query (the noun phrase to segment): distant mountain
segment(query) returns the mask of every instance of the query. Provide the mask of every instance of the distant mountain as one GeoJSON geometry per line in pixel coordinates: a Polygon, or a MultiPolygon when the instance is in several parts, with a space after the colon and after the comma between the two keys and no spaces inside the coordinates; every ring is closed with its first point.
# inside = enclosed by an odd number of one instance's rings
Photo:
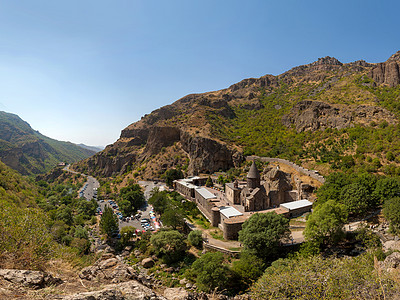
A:
{"type": "Polygon", "coordinates": [[[160,178],[166,169],[179,167],[189,175],[229,169],[239,164],[245,156],[253,155],[285,158],[326,175],[336,169],[356,168],[360,171],[390,174],[400,174],[400,87],[400,50],[383,63],[369,63],[362,60],[343,64],[335,58],[327,56],[309,64],[298,66],[280,75],[266,75],[259,78],[248,78],[219,91],[188,95],[143,117],[123,130],[118,140],[87,160],[81,162],[75,168],[89,173],[106,176],[131,173],[136,178],[160,178]]]}
{"type": "Polygon", "coordinates": [[[33,130],[30,125],[18,116],[14,114],[4,112],[0,112],[0,159],[7,165],[25,175],[34,174],[38,174],[46,172],[55,166],[60,162],[65,162],[72,163],[89,157],[97,153],[91,150],[85,149],[73,143],[60,141],[52,139],[43,135],[37,131],[33,130]]]}
{"type": "Polygon", "coordinates": [[[89,146],[81,143],[76,145],[78,145],[78,146],[83,148],[86,149],[96,152],[96,153],[101,151],[104,150],[104,147],[100,146],[89,146]]]}

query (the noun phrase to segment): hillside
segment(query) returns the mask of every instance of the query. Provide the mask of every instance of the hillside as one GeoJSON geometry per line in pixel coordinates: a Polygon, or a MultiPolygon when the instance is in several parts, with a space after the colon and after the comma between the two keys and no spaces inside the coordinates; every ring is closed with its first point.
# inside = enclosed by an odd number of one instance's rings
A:
{"type": "Polygon", "coordinates": [[[70,163],[78,161],[93,155],[94,151],[80,147],[72,143],[59,141],[47,137],[32,129],[31,126],[16,115],[4,112],[0,112],[0,159],[7,165],[25,175],[43,173],[49,170],[55,166],[61,161],[65,161],[70,163]]]}
{"type": "Polygon", "coordinates": [[[244,156],[254,154],[262,156],[282,157],[319,170],[326,174],[337,168],[359,168],[369,172],[400,173],[399,162],[396,158],[400,143],[396,137],[399,133],[398,119],[400,111],[400,77],[399,73],[400,51],[382,63],[368,63],[362,60],[344,64],[332,57],[321,58],[312,63],[296,67],[278,76],[266,75],[259,78],[249,78],[218,91],[186,96],[171,104],[156,110],[122,130],[120,138],[112,145],[77,166],[78,169],[101,175],[109,176],[128,172],[146,178],[158,178],[170,167],[179,166],[189,174],[225,170],[239,164],[244,156]]]}

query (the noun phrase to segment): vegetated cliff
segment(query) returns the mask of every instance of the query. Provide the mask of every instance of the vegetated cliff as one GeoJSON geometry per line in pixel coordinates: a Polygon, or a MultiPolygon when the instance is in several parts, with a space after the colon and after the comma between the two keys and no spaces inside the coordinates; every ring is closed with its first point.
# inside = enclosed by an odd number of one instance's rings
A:
{"type": "Polygon", "coordinates": [[[47,137],[32,129],[28,123],[24,121],[16,115],[4,112],[0,112],[0,159],[7,165],[25,175],[44,173],[57,165],[60,161],[75,162],[93,155],[95,152],[78,146],[72,143],[58,141],[47,137]]]}
{"type": "MultiPolygon", "coordinates": [[[[328,56],[306,65],[296,67],[278,76],[266,75],[259,78],[245,79],[222,90],[199,94],[188,95],[169,105],[159,108],[123,130],[119,139],[103,151],[75,166],[77,169],[99,175],[108,176],[131,172],[136,176],[147,178],[159,178],[167,168],[179,166],[190,175],[228,169],[237,165],[243,160],[243,155],[255,154],[266,156],[277,156],[302,162],[310,159],[319,160],[321,156],[307,153],[309,144],[321,140],[319,132],[334,130],[335,138],[339,139],[352,134],[346,131],[353,128],[365,130],[384,130],[387,126],[396,128],[400,111],[399,67],[400,61],[400,51],[384,62],[376,64],[359,61],[344,64],[334,58],[328,56]]],[[[358,141],[342,151],[350,154],[355,152],[358,146],[358,141]]]]}

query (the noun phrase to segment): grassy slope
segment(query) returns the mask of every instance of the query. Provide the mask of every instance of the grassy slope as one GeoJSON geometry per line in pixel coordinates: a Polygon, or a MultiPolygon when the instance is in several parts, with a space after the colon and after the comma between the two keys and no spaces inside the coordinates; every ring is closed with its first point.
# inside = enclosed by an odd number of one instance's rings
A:
{"type": "MultiPolygon", "coordinates": [[[[51,169],[60,161],[75,162],[93,155],[95,152],[83,148],[69,142],[58,141],[47,137],[32,129],[29,124],[22,120],[16,115],[3,112],[0,112],[0,149],[3,158],[7,156],[12,156],[16,157],[17,155],[12,153],[20,153],[23,146],[25,148],[22,152],[22,157],[17,161],[18,168],[23,174],[38,173],[43,173],[51,169]],[[31,148],[28,144],[32,144],[31,148]]],[[[7,159],[3,160],[7,163],[7,159]]]]}

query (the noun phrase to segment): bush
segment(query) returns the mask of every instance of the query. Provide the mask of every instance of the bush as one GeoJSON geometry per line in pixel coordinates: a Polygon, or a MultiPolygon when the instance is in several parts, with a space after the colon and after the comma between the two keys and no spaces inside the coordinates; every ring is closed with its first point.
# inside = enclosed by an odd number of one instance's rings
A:
{"type": "Polygon", "coordinates": [[[191,245],[197,248],[201,249],[203,244],[202,231],[198,230],[193,230],[195,231],[191,231],[188,236],[188,240],[191,245]]]}
{"type": "Polygon", "coordinates": [[[165,230],[157,232],[149,239],[153,249],[157,256],[160,256],[165,262],[169,264],[178,261],[182,259],[186,250],[186,245],[184,236],[175,230],[165,230]]]}
{"type": "Polygon", "coordinates": [[[188,277],[192,277],[195,281],[199,289],[203,291],[208,292],[218,289],[221,290],[225,288],[229,281],[230,272],[226,265],[223,264],[224,259],[223,255],[219,252],[210,252],[203,255],[194,262],[191,268],[188,272],[188,277]]]}

